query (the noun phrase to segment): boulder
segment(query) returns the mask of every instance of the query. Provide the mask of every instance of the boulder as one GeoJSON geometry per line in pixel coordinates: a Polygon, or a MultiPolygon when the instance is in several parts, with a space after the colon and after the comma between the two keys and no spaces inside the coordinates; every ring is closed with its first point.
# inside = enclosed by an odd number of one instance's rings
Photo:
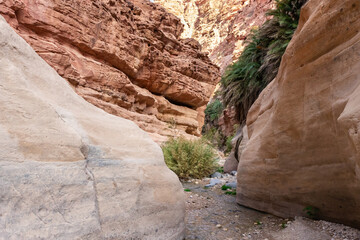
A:
{"type": "Polygon", "coordinates": [[[248,141],[248,137],[247,126],[244,126],[234,138],[233,137],[232,144],[232,150],[228,157],[227,157],[225,162],[224,165],[224,172],[226,173],[230,173],[237,170],[239,162],[242,152],[244,149],[248,141]]]}
{"type": "Polygon", "coordinates": [[[160,147],[143,131],[132,122],[109,114],[87,102],[75,93],[68,83],[57,74],[21,37],[17,35],[0,15],[0,209],[0,239],[7,239],[184,239],[184,215],[185,207],[182,187],[175,174],[166,167],[160,147]]]}
{"type": "Polygon", "coordinates": [[[318,217],[330,221],[339,222],[360,228],[360,53],[360,2],[356,0],[309,0],[302,10],[299,25],[282,59],[281,65],[276,79],[268,85],[251,108],[247,118],[249,141],[242,154],[238,168],[237,202],[243,205],[284,217],[292,217],[298,215],[306,215],[303,208],[310,207],[318,210],[318,217]]]}

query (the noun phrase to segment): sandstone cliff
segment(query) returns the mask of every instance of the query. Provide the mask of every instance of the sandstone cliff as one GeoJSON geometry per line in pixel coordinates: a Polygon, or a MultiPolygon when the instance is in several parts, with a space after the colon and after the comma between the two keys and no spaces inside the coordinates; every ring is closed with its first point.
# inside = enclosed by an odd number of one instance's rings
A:
{"type": "Polygon", "coordinates": [[[170,12],[174,14],[181,19],[185,29],[182,35],[183,38],[193,38],[199,41],[203,50],[210,53],[210,59],[220,67],[223,72],[227,66],[239,57],[243,49],[245,41],[252,28],[256,28],[265,22],[266,18],[265,14],[267,10],[273,7],[274,0],[183,0],[155,0],[154,2],[164,6],[170,12]]]}
{"type": "Polygon", "coordinates": [[[318,217],[332,221],[345,223],[360,228],[360,107],[360,4],[358,0],[346,0],[342,1],[330,0],[323,1],[311,0],[303,7],[298,28],[283,57],[279,72],[276,78],[262,93],[249,112],[247,121],[249,140],[241,156],[238,171],[238,179],[237,200],[240,204],[285,217],[304,215],[303,208],[319,209],[318,217]]]}
{"type": "Polygon", "coordinates": [[[75,87],[76,92],[88,101],[110,113],[132,120],[159,142],[163,141],[169,136],[179,135],[198,136],[204,119],[203,111],[219,79],[219,70],[200,49],[200,45],[195,40],[179,38],[183,28],[179,19],[168,13],[161,7],[146,0],[96,0],[90,2],[77,0],[70,3],[64,0],[31,0],[25,1],[7,0],[0,2],[0,12],[10,24],[35,50],[40,56],[75,87]]]}
{"type": "Polygon", "coordinates": [[[169,239],[183,239],[184,221],[184,201],[182,187],[175,174],[166,167],[160,147],[132,122],[109,114],[87,102],[76,94],[66,82],[45,61],[41,59],[25,41],[14,32],[0,15],[0,107],[2,112],[0,118],[0,239],[169,239]]]}

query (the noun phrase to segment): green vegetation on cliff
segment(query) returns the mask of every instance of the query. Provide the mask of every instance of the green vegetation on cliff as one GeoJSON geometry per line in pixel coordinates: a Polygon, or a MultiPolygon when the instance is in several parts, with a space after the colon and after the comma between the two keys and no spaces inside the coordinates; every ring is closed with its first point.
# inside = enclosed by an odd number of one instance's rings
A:
{"type": "Polygon", "coordinates": [[[278,71],[282,57],[297,27],[300,14],[300,9],[307,0],[276,0],[276,8],[270,11],[266,14],[273,17],[264,23],[259,29],[254,29],[248,39],[248,43],[238,60],[233,64],[228,67],[221,81],[223,89],[222,92],[223,99],[226,106],[235,106],[240,122],[244,122],[248,111],[259,95],[262,90],[274,79],[278,71]]]}
{"type": "Polygon", "coordinates": [[[205,115],[208,116],[208,117],[210,121],[214,121],[218,119],[221,114],[223,110],[223,105],[219,99],[215,99],[214,101],[210,102],[207,106],[205,110],[205,115]]]}

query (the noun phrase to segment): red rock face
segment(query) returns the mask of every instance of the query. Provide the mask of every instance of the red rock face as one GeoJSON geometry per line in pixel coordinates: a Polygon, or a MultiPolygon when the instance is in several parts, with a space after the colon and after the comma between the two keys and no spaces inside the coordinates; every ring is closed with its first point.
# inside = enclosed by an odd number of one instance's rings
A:
{"type": "Polygon", "coordinates": [[[11,25],[35,50],[38,54],[75,88],[76,92],[88,101],[110,113],[135,121],[140,127],[151,134],[154,140],[161,142],[169,136],[182,135],[199,135],[204,118],[203,111],[219,79],[219,70],[200,49],[200,45],[195,40],[189,39],[183,40],[179,38],[183,28],[179,19],[168,13],[161,7],[146,0],[100,0],[88,1],[78,0],[70,2],[65,0],[29,0],[23,1],[7,0],[0,3],[0,12],[11,25]]]}
{"type": "Polygon", "coordinates": [[[155,0],[155,2],[165,7],[166,9],[180,18],[185,27],[185,30],[182,35],[183,38],[193,38],[199,41],[204,51],[210,52],[210,59],[220,67],[223,73],[226,67],[239,57],[243,49],[246,40],[252,28],[256,28],[262,25],[266,20],[266,11],[270,9],[274,6],[274,0],[184,0],[155,0]]]}

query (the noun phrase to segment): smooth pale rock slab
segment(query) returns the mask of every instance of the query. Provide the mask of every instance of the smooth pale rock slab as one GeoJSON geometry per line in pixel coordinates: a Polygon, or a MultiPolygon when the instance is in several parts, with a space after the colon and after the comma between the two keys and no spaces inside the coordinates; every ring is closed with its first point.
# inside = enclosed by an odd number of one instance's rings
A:
{"type": "Polygon", "coordinates": [[[2,17],[0,17],[0,107],[1,111],[0,120],[0,238],[5,239],[182,239],[184,232],[184,199],[182,187],[175,174],[166,167],[160,147],[143,131],[132,122],[106,113],[87,102],[75,93],[65,80],[60,77],[45,61],[41,59],[25,41],[15,33],[2,17]]]}
{"type": "Polygon", "coordinates": [[[330,0],[323,1],[309,0],[302,10],[298,28],[283,57],[277,77],[261,94],[250,110],[247,119],[249,140],[241,156],[238,168],[237,202],[243,205],[284,217],[290,217],[298,215],[305,215],[304,207],[319,208],[318,217],[326,220],[339,222],[360,228],[360,89],[360,4],[358,0],[346,0],[342,1],[330,0]]]}

